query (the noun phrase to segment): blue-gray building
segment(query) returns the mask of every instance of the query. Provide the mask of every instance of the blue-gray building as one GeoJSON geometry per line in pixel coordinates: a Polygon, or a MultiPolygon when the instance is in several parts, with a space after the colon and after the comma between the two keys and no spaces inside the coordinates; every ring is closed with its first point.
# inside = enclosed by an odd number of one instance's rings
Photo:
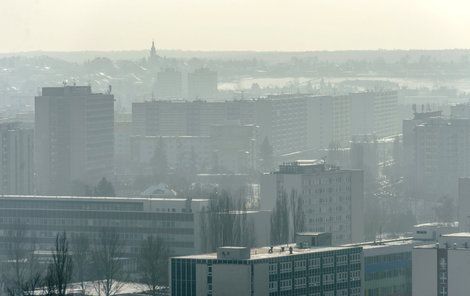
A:
{"type": "Polygon", "coordinates": [[[289,245],[251,249],[239,247],[223,247],[218,249],[217,253],[190,256],[176,257],[170,259],[170,287],[172,296],[243,295],[262,295],[277,296],[294,295],[325,296],[361,296],[362,270],[362,247],[334,247],[300,248],[293,244],[289,245]]]}

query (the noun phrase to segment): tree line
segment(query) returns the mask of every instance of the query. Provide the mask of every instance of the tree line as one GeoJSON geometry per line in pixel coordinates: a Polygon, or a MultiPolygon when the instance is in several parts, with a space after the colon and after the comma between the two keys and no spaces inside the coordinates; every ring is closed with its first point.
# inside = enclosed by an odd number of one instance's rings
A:
{"type": "Polygon", "coordinates": [[[125,283],[131,281],[140,283],[146,287],[147,293],[153,296],[159,295],[162,286],[167,286],[168,249],[160,237],[149,236],[141,242],[138,254],[133,258],[126,257],[123,243],[118,233],[114,231],[103,231],[93,240],[85,234],[81,234],[70,239],[66,232],[58,233],[55,238],[55,243],[51,250],[45,254],[37,251],[36,244],[27,242],[25,227],[19,227],[11,233],[9,248],[10,252],[9,259],[0,263],[0,294],[11,296],[31,296],[35,295],[54,296],[64,296],[70,294],[71,284],[81,295],[94,294],[108,296],[113,296],[119,294],[125,283]],[[133,261],[129,265],[127,260],[133,261]]]}

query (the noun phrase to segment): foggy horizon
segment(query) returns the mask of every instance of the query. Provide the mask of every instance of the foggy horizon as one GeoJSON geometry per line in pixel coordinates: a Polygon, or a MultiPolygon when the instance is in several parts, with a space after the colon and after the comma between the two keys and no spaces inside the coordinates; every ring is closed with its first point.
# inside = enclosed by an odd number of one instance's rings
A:
{"type": "Polygon", "coordinates": [[[438,1],[377,1],[367,0],[345,1],[310,1],[306,0],[284,1],[230,1],[201,0],[196,5],[184,0],[171,2],[142,0],[131,4],[123,0],[114,1],[112,6],[106,1],[59,1],[4,0],[0,5],[0,33],[10,41],[0,44],[0,52],[48,51],[137,50],[147,47],[149,40],[155,39],[159,48],[188,50],[219,51],[300,51],[374,49],[421,49],[470,48],[470,37],[466,29],[470,27],[470,20],[464,12],[470,10],[470,4],[464,0],[438,1]],[[92,27],[80,21],[83,17],[94,20],[92,27]]]}

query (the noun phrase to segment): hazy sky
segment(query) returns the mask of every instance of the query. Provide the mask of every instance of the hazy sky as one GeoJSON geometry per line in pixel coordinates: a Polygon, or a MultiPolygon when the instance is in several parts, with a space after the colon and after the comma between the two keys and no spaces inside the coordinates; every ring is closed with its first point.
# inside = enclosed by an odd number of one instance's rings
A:
{"type": "Polygon", "coordinates": [[[168,49],[210,50],[315,50],[420,48],[424,49],[447,48],[470,48],[470,0],[464,0],[172,0],[0,0],[0,52],[40,50],[123,50],[147,48],[153,38],[158,47],[168,49]]]}

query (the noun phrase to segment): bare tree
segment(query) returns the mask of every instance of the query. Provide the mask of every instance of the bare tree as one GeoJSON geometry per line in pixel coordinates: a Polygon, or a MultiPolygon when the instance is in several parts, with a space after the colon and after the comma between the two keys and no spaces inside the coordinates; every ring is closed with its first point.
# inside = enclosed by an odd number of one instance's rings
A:
{"type": "Polygon", "coordinates": [[[87,235],[83,234],[79,234],[78,236],[72,239],[72,257],[74,264],[74,278],[80,285],[82,295],[85,295],[85,281],[89,279],[90,277],[91,253],[89,239],[87,235]]]}
{"type": "Polygon", "coordinates": [[[26,226],[20,222],[19,222],[14,225],[13,229],[9,231],[10,241],[9,250],[10,248],[10,261],[5,269],[3,278],[6,294],[12,296],[27,296],[34,295],[35,291],[39,288],[42,283],[43,275],[36,257],[35,250],[35,245],[33,241],[28,242],[26,226]]]}
{"type": "Polygon", "coordinates": [[[60,296],[66,296],[67,287],[71,280],[73,267],[72,259],[71,255],[69,251],[69,245],[66,234],[65,232],[57,234],[55,243],[55,247],[52,253],[52,261],[49,265],[47,271],[46,281],[48,290],[53,292],[53,295],[60,296]]]}
{"type": "Polygon", "coordinates": [[[293,189],[291,192],[290,201],[291,202],[290,209],[291,214],[290,212],[292,218],[293,232],[290,237],[291,242],[295,237],[295,233],[302,232],[305,230],[305,215],[303,205],[303,198],[297,194],[297,191],[293,189]]]}
{"type": "Polygon", "coordinates": [[[271,244],[283,244],[288,242],[289,238],[289,210],[286,192],[282,191],[278,195],[276,199],[276,203],[271,216],[271,244]]]}
{"type": "Polygon", "coordinates": [[[92,256],[92,262],[93,268],[96,274],[95,289],[100,296],[102,292],[106,296],[112,296],[117,294],[122,288],[125,274],[122,259],[123,250],[119,235],[116,231],[110,230],[103,230],[100,234],[100,241],[95,245],[92,256]]]}
{"type": "Polygon", "coordinates": [[[147,286],[152,296],[158,295],[158,287],[161,285],[165,285],[167,281],[167,270],[168,250],[162,239],[158,237],[149,236],[147,239],[142,242],[138,262],[138,271],[140,275],[140,281],[147,286]]]}
{"type": "Polygon", "coordinates": [[[245,202],[242,198],[236,199],[231,197],[225,190],[220,193],[216,192],[212,194],[207,208],[203,209],[201,217],[201,228],[202,240],[205,244],[203,248],[207,251],[214,251],[218,247],[231,245],[251,247],[254,241],[253,232],[253,227],[247,218],[247,211],[245,202]]]}

